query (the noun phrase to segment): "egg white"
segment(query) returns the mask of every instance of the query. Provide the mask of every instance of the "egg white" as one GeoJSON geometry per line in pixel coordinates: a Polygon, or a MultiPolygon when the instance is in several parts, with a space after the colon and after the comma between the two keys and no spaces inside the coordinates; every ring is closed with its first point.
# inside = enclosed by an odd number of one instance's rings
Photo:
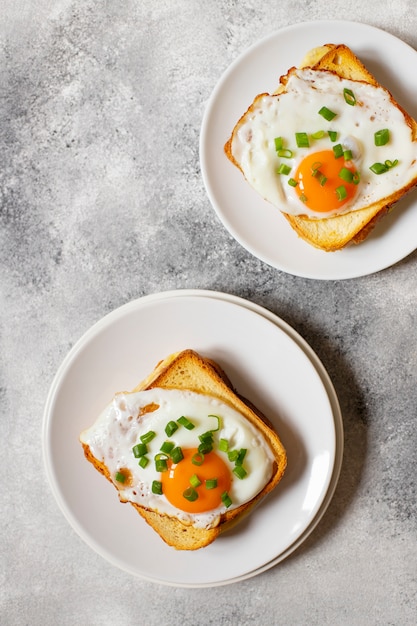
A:
{"type": "Polygon", "coordinates": [[[218,454],[231,469],[232,484],[229,494],[232,500],[231,510],[250,500],[262,490],[272,475],[274,459],[272,452],[262,433],[257,429],[241,414],[215,398],[186,391],[154,388],[149,390],[131,393],[119,393],[103,411],[92,426],[81,434],[80,440],[89,446],[93,455],[107,466],[113,478],[121,467],[128,469],[133,477],[128,486],[116,483],[121,501],[131,501],[153,510],[173,516],[196,527],[207,528],[217,525],[219,517],[227,508],[223,505],[210,512],[198,514],[190,514],[176,508],[162,495],[152,494],[152,480],[160,480],[160,473],[155,470],[154,456],[160,451],[161,444],[168,439],[183,448],[198,447],[200,434],[217,429],[219,421],[210,415],[220,416],[221,429],[214,433],[216,442],[225,437],[233,449],[247,448],[247,452],[244,461],[244,466],[248,473],[244,479],[238,479],[232,472],[234,464],[229,461],[227,455],[216,450],[218,454]],[[140,436],[151,430],[157,435],[148,445],[148,457],[150,461],[144,469],[140,467],[132,452],[132,447],[140,441],[140,436]],[[170,421],[176,421],[183,414],[195,424],[193,431],[181,426],[169,438],[165,433],[165,426],[170,421]],[[157,410],[140,415],[141,409],[153,403],[159,406],[157,410]]]}
{"type": "Polygon", "coordinates": [[[388,196],[409,183],[417,174],[417,142],[412,141],[411,131],[401,110],[393,104],[389,92],[383,88],[360,82],[342,79],[331,72],[323,70],[298,69],[291,74],[284,93],[277,95],[263,95],[256,99],[250,112],[241,123],[232,140],[232,154],[250,185],[265,199],[284,212],[293,215],[306,215],[313,218],[323,218],[363,208],[388,196]],[[288,178],[293,176],[300,161],[309,153],[332,148],[334,144],[327,135],[328,130],[337,131],[338,137],[336,142],[352,150],[354,163],[359,169],[361,178],[357,193],[353,199],[338,210],[318,213],[310,210],[299,199],[293,187],[288,184],[288,178]],[[369,169],[372,163],[398,159],[398,165],[382,175],[376,175],[369,169]],[[276,156],[275,137],[283,137],[284,147],[292,150],[293,156],[289,159],[276,156]],[[384,128],[390,129],[390,141],[385,146],[375,146],[374,133],[384,128]],[[310,139],[310,148],[297,148],[295,137],[296,132],[306,132],[310,139]],[[325,120],[318,112],[323,105],[335,113],[336,117],[330,121],[325,120]],[[354,106],[347,104],[343,94],[344,88],[351,89],[357,101],[354,106]],[[277,170],[281,162],[292,168],[288,176],[278,175],[277,170]],[[322,130],[326,132],[323,138],[315,140],[310,136],[322,130]]]}

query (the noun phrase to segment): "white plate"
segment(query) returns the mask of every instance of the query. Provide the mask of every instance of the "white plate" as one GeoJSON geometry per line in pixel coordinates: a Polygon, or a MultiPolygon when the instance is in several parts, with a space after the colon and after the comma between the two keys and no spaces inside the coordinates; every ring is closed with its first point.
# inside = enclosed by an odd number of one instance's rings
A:
{"type": "Polygon", "coordinates": [[[233,63],[224,74],[215,88],[206,108],[200,136],[200,158],[203,178],[209,198],[221,221],[234,238],[252,254],[272,266],[291,274],[314,279],[348,279],[377,272],[403,259],[417,247],[417,220],[416,191],[412,192],[398,204],[393,212],[381,221],[369,238],[359,246],[354,246],[332,253],[317,250],[298,237],[277,209],[265,201],[247,184],[239,170],[231,164],[225,155],[223,148],[235,124],[259,92],[271,93],[277,88],[279,78],[292,66],[298,64],[309,49],[325,43],[347,43],[371,71],[413,117],[417,118],[417,83],[410,75],[409,68],[417,66],[417,52],[399,39],[377,28],[355,22],[335,21],[318,21],[298,24],[282,29],[250,48],[233,63]]]}
{"type": "Polygon", "coordinates": [[[301,337],[284,322],[264,309],[240,299],[215,292],[185,290],[152,295],[132,302],[112,312],[92,327],[70,351],[56,374],[45,405],[43,439],[46,470],[57,502],[73,528],[88,545],[116,566],[151,581],[178,586],[198,587],[224,584],[250,577],[272,566],[290,554],[311,532],[322,516],[334,492],[342,459],[343,437],[341,416],[335,392],[321,363],[301,337]],[[80,431],[91,424],[116,391],[132,388],[147,375],[159,360],[170,353],[190,346],[222,364],[236,387],[271,418],[288,451],[288,468],[281,483],[248,519],[204,549],[194,552],[178,552],[167,546],[130,506],[119,503],[116,491],[84,458],[78,439],[80,431]]]}

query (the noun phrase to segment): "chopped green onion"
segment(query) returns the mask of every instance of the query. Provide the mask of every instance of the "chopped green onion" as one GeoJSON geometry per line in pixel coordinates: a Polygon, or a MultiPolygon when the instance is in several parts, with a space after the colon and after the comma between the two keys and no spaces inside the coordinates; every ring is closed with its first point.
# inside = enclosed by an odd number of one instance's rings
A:
{"type": "Polygon", "coordinates": [[[390,169],[398,164],[398,159],[393,160],[395,161],[386,160],[385,163],[389,169],[390,169]]]}
{"type": "Polygon", "coordinates": [[[168,456],[165,454],[160,453],[162,454],[157,454],[155,457],[155,467],[156,471],[161,473],[167,471],[168,469],[168,465],[167,460],[168,462],[168,456]]]}
{"type": "Polygon", "coordinates": [[[374,142],[376,146],[382,146],[387,144],[389,140],[390,136],[390,132],[389,129],[382,129],[380,130],[375,132],[374,135],[374,142]]]}
{"type": "Polygon", "coordinates": [[[183,493],[183,497],[189,501],[192,502],[198,499],[198,494],[196,490],[192,487],[188,487],[183,493]]]}
{"type": "Polygon", "coordinates": [[[295,135],[297,146],[297,147],[301,148],[305,147],[309,147],[309,141],[307,133],[303,132],[296,132],[295,135]]]}
{"type": "Polygon", "coordinates": [[[159,495],[162,495],[163,492],[162,487],[162,482],[157,480],[154,480],[152,483],[152,493],[159,495]]]}
{"type": "Polygon", "coordinates": [[[353,176],[354,176],[353,172],[349,169],[345,167],[342,167],[338,174],[340,178],[346,182],[351,183],[353,180],[353,176]]]}
{"type": "Polygon", "coordinates": [[[233,468],[233,472],[239,479],[243,479],[247,474],[247,472],[245,469],[242,465],[237,465],[233,468]]]}
{"type": "Polygon", "coordinates": [[[200,453],[195,453],[192,458],[192,462],[194,465],[199,466],[203,464],[204,460],[204,454],[200,453]]]}
{"type": "Polygon", "coordinates": [[[355,185],[359,184],[360,180],[360,175],[359,171],[355,171],[353,175],[353,179],[352,181],[355,185]]]}
{"type": "Polygon", "coordinates": [[[291,169],[291,167],[286,164],[282,163],[279,167],[277,171],[278,174],[288,175],[290,173],[291,169]]]}
{"type": "Polygon", "coordinates": [[[341,185],[335,189],[339,201],[340,201],[344,200],[347,196],[347,191],[344,185],[341,185]]]}
{"type": "Polygon", "coordinates": [[[332,111],[325,106],[323,106],[318,112],[320,115],[328,121],[330,121],[335,118],[337,114],[332,111]]]}
{"type": "Polygon", "coordinates": [[[201,454],[207,454],[213,450],[213,442],[211,441],[204,441],[200,443],[198,447],[198,452],[201,454]]]}
{"type": "Polygon", "coordinates": [[[379,175],[386,172],[390,169],[394,167],[398,164],[398,158],[393,161],[387,160],[383,163],[376,162],[371,166],[370,167],[371,171],[376,174],[379,175]]]}
{"type": "Polygon", "coordinates": [[[344,98],[346,103],[352,106],[354,106],[356,103],[356,98],[352,90],[348,89],[349,88],[344,88],[343,92],[344,98]]]}
{"type": "Polygon", "coordinates": [[[219,441],[219,450],[223,452],[227,452],[229,448],[229,443],[227,439],[221,438],[219,441]]]}
{"type": "Polygon", "coordinates": [[[307,201],[307,197],[303,192],[299,197],[300,201],[304,203],[308,202],[307,201]]]}
{"type": "Polygon", "coordinates": [[[290,186],[295,187],[298,185],[298,181],[297,181],[293,178],[289,178],[288,183],[290,186]]]}
{"type": "Polygon", "coordinates": [[[157,434],[153,431],[148,431],[148,432],[140,436],[140,440],[144,443],[146,444],[150,442],[156,435],[157,434]]]}
{"type": "Polygon", "coordinates": [[[337,131],[330,131],[329,129],[328,134],[328,135],[330,139],[332,142],[336,141],[337,137],[337,131]]]}
{"type": "Polygon", "coordinates": [[[283,138],[281,137],[277,137],[274,139],[275,149],[277,152],[283,148],[283,138]]]}
{"type": "Polygon", "coordinates": [[[322,164],[318,162],[316,162],[312,167],[312,176],[318,179],[319,184],[323,187],[327,180],[327,178],[319,169],[322,164]]]}
{"type": "Polygon", "coordinates": [[[166,426],[165,428],[165,432],[168,437],[172,436],[177,429],[178,429],[178,425],[177,423],[173,421],[169,421],[166,426]]]}
{"type": "Polygon", "coordinates": [[[133,445],[132,451],[135,458],[139,458],[143,456],[148,452],[146,443],[139,443],[134,446],[133,445]]]}
{"type": "Polygon", "coordinates": [[[353,157],[352,152],[351,150],[344,150],[343,155],[345,161],[351,161],[353,157]]]}
{"type": "Polygon", "coordinates": [[[168,455],[169,455],[175,446],[175,443],[171,441],[164,441],[159,449],[163,452],[168,455]]]}
{"type": "Polygon", "coordinates": [[[143,469],[148,465],[149,461],[148,457],[144,456],[142,456],[139,460],[138,462],[139,466],[143,468],[143,469]]]}
{"type": "Polygon", "coordinates": [[[212,443],[213,441],[213,435],[212,431],[208,431],[204,433],[203,432],[200,436],[199,434],[199,440],[202,442],[208,442],[212,443]]]}
{"type": "Polygon", "coordinates": [[[231,462],[235,462],[238,457],[239,453],[239,451],[237,450],[232,450],[228,452],[228,458],[231,462]]]}
{"type": "Polygon", "coordinates": [[[243,448],[242,447],[239,451],[238,456],[236,460],[236,465],[242,465],[242,464],[247,452],[247,449],[243,448]]]}
{"type": "Polygon", "coordinates": [[[221,418],[217,415],[213,414],[209,414],[208,417],[211,417],[216,419],[217,421],[217,428],[211,430],[210,432],[215,432],[219,430],[220,430],[221,420],[221,418]]]}
{"type": "Polygon", "coordinates": [[[172,461],[176,464],[178,463],[184,458],[183,453],[181,447],[178,446],[174,448],[170,454],[172,461]]]}
{"type": "Polygon", "coordinates": [[[214,479],[207,479],[205,482],[206,489],[210,490],[216,488],[218,484],[218,482],[217,478],[212,478],[214,479]]]}
{"type": "Polygon", "coordinates": [[[115,479],[117,482],[124,483],[126,480],[126,476],[123,472],[119,471],[117,471],[115,475],[115,479]]]}
{"type": "Polygon", "coordinates": [[[193,474],[189,480],[190,480],[190,484],[195,488],[201,485],[201,481],[195,473],[194,476],[193,474]]]}
{"type": "Polygon", "coordinates": [[[179,417],[181,418],[178,418],[177,422],[183,426],[188,430],[191,430],[195,428],[195,426],[187,417],[183,416],[179,417]]]}
{"type": "Polygon", "coordinates": [[[290,158],[294,155],[293,154],[292,150],[288,149],[282,149],[277,152],[277,154],[278,156],[284,158],[290,158]]]}
{"type": "Polygon", "coordinates": [[[335,158],[339,158],[342,157],[344,152],[343,147],[341,144],[335,144],[337,145],[333,146],[333,151],[335,158]]]}
{"type": "Polygon", "coordinates": [[[224,505],[228,508],[231,506],[232,502],[232,501],[227,491],[226,491],[221,494],[221,499],[224,505]]]}
{"type": "Polygon", "coordinates": [[[324,130],[320,130],[316,132],[311,134],[311,137],[316,140],[323,138],[325,134],[325,132],[324,130]]]}

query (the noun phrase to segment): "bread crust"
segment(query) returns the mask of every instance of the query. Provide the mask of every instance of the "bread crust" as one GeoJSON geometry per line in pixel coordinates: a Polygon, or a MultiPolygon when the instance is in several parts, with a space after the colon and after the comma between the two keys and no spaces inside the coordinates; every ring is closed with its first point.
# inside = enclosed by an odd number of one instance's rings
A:
{"type": "MultiPolygon", "coordinates": [[[[281,212],[288,223],[300,237],[316,248],[329,252],[340,250],[351,243],[358,244],[365,240],[380,220],[390,212],[391,208],[417,184],[417,176],[399,190],[371,205],[342,215],[320,219],[316,219],[305,216],[296,216],[281,212]]],[[[314,70],[324,70],[329,71],[341,78],[363,82],[377,87],[381,87],[377,80],[346,44],[326,44],[310,51],[300,64],[300,68],[310,68],[314,70]]],[[[234,158],[232,152],[232,142],[237,131],[245,119],[247,114],[251,112],[257,100],[266,94],[261,94],[255,98],[248,110],[238,121],[224,147],[224,151],[231,162],[240,169],[239,165],[234,158]]],[[[412,141],[417,141],[417,123],[394,98],[390,92],[385,88],[389,95],[392,103],[402,112],[412,135],[412,141]]],[[[292,67],[285,76],[280,77],[279,84],[275,94],[283,93],[289,78],[296,68],[292,67]]]]}
{"type": "MultiPolygon", "coordinates": [[[[222,533],[245,517],[266,495],[272,491],[282,478],[287,464],[287,457],[285,449],[279,437],[266,417],[235,391],[228,377],[221,367],[211,359],[205,358],[193,350],[189,349],[171,355],[157,364],[154,371],[134,388],[133,392],[156,388],[186,390],[214,397],[227,404],[244,415],[264,436],[270,445],[275,458],[273,474],[261,492],[250,501],[221,515],[217,526],[209,529],[197,528],[176,518],[151,510],[132,502],[129,502],[145,520],[160,536],[167,544],[179,550],[195,550],[209,545],[222,533]]],[[[114,484],[109,472],[104,463],[94,457],[88,445],[82,443],[85,456],[101,474],[114,484]]]]}

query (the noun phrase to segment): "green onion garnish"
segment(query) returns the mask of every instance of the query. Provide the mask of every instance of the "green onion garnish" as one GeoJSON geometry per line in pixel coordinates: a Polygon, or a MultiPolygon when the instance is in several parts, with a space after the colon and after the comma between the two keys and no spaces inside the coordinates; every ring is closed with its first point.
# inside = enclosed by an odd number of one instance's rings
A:
{"type": "Polygon", "coordinates": [[[332,142],[336,141],[337,137],[337,131],[330,131],[329,129],[328,134],[328,135],[330,139],[332,142]]]}
{"type": "Polygon", "coordinates": [[[286,158],[290,159],[293,155],[293,154],[292,150],[288,149],[282,149],[276,152],[279,157],[286,158]]]}
{"type": "Polygon", "coordinates": [[[228,493],[226,491],[221,494],[221,499],[226,508],[230,507],[232,503],[232,501],[228,493]]]}
{"type": "Polygon", "coordinates": [[[342,157],[344,152],[343,147],[341,144],[335,144],[337,145],[333,146],[333,151],[335,158],[339,158],[342,157]]]}
{"type": "Polygon", "coordinates": [[[275,149],[277,152],[283,148],[283,138],[281,137],[277,137],[274,139],[275,149]]]}
{"type": "Polygon", "coordinates": [[[300,201],[304,203],[308,202],[307,201],[307,197],[303,192],[299,197],[300,201]]]}
{"type": "Polygon", "coordinates": [[[201,485],[201,481],[195,473],[194,476],[193,474],[189,480],[190,480],[190,484],[195,488],[201,485]]]}
{"type": "Polygon", "coordinates": [[[347,196],[347,191],[344,185],[341,185],[335,189],[339,202],[340,201],[344,200],[347,196]]]}
{"type": "Polygon", "coordinates": [[[353,176],[354,176],[353,172],[349,169],[345,167],[342,167],[338,174],[340,178],[346,182],[351,183],[353,180],[353,176]]]}
{"type": "Polygon", "coordinates": [[[187,417],[183,416],[179,417],[181,418],[178,418],[177,422],[183,426],[188,430],[191,430],[195,428],[195,426],[187,417]]]}
{"type": "Polygon", "coordinates": [[[296,132],[295,135],[297,146],[297,147],[301,148],[305,147],[309,147],[309,139],[307,133],[303,132],[296,132]]]}
{"type": "Polygon", "coordinates": [[[152,483],[152,493],[159,495],[162,495],[163,492],[162,487],[162,482],[157,480],[154,480],[152,483]]]}
{"type": "Polygon", "coordinates": [[[297,181],[293,178],[289,178],[288,183],[290,186],[295,187],[298,185],[298,181],[297,181]]]}
{"type": "Polygon", "coordinates": [[[165,454],[160,453],[155,456],[155,467],[156,471],[161,473],[167,471],[168,467],[168,456],[165,454]]]}
{"type": "Polygon", "coordinates": [[[355,171],[353,175],[353,179],[352,181],[355,185],[359,184],[360,180],[360,173],[357,171],[355,171]]]}
{"type": "Polygon", "coordinates": [[[233,472],[239,479],[243,479],[247,474],[247,472],[245,469],[242,465],[237,465],[233,468],[233,472]]]}
{"type": "Polygon", "coordinates": [[[352,152],[351,150],[344,150],[343,155],[345,161],[351,161],[353,157],[352,152]]]}
{"type": "Polygon", "coordinates": [[[215,489],[217,486],[218,482],[217,478],[212,478],[214,479],[207,479],[205,482],[206,489],[210,490],[211,489],[215,489]]]}
{"type": "Polygon", "coordinates": [[[323,138],[325,134],[325,132],[324,130],[320,130],[316,132],[311,134],[311,137],[316,140],[323,138]]]}
{"type": "Polygon", "coordinates": [[[344,88],[343,92],[344,98],[346,103],[352,106],[356,104],[356,98],[354,94],[351,89],[345,88],[344,88]]]}
{"type": "Polygon", "coordinates": [[[212,431],[208,431],[204,433],[203,432],[200,436],[199,434],[199,440],[202,442],[213,442],[213,436],[212,431]]]}
{"type": "Polygon", "coordinates": [[[286,164],[282,163],[279,167],[277,171],[278,174],[288,175],[290,173],[291,169],[291,167],[286,164]]]}
{"type": "Polygon", "coordinates": [[[143,456],[148,452],[146,443],[139,443],[134,446],[133,445],[132,451],[135,458],[139,458],[143,456]]]}
{"type": "Polygon", "coordinates": [[[332,111],[325,106],[323,106],[318,112],[322,117],[328,121],[330,121],[335,118],[337,114],[332,111]]]}
{"type": "Polygon", "coordinates": [[[149,461],[148,457],[144,456],[143,456],[139,459],[138,463],[140,467],[144,468],[148,465],[149,461]]]}
{"type": "Polygon", "coordinates": [[[178,429],[178,425],[177,423],[173,421],[169,421],[166,426],[165,428],[165,432],[168,437],[172,436],[177,429],[178,429]]]}
{"type": "Polygon", "coordinates": [[[210,414],[209,413],[208,417],[211,417],[216,419],[217,421],[217,428],[211,430],[210,432],[215,432],[219,430],[220,430],[221,420],[221,419],[218,415],[210,414]]]}
{"type": "Polygon", "coordinates": [[[169,455],[175,446],[175,443],[171,441],[164,441],[161,446],[160,448],[161,452],[163,452],[168,455],[169,455]]]}
{"type": "Polygon", "coordinates": [[[198,499],[198,494],[196,490],[192,487],[188,487],[183,493],[183,497],[189,501],[192,502],[198,499]]]}
{"type": "Polygon", "coordinates": [[[200,453],[195,453],[192,458],[192,462],[194,465],[199,466],[203,464],[204,460],[204,454],[200,453]]]}
{"type": "Polygon", "coordinates": [[[227,439],[221,438],[219,441],[219,450],[223,452],[227,452],[229,448],[229,443],[227,439]]]}
{"type": "Polygon", "coordinates": [[[398,163],[398,159],[397,159],[393,161],[387,160],[383,163],[375,162],[370,168],[372,172],[378,175],[382,174],[386,172],[393,167],[395,167],[398,163]]]}
{"type": "Polygon", "coordinates": [[[115,475],[115,479],[117,482],[124,483],[126,480],[126,476],[123,472],[117,471],[115,475]]]}
{"type": "Polygon", "coordinates": [[[200,443],[198,447],[198,451],[199,453],[204,455],[207,454],[213,450],[213,444],[212,440],[210,441],[204,441],[200,443]]]}
{"type": "Polygon", "coordinates": [[[375,146],[382,146],[387,144],[389,140],[390,136],[390,132],[389,129],[382,129],[380,130],[375,132],[374,135],[374,140],[375,146]]]}
{"type": "Polygon", "coordinates": [[[239,453],[239,451],[237,450],[232,450],[228,452],[228,458],[231,462],[235,462],[238,457],[239,453]]]}
{"type": "Polygon", "coordinates": [[[174,448],[170,454],[173,463],[177,464],[178,463],[184,458],[183,453],[181,447],[178,446],[174,448]]]}
{"type": "Polygon", "coordinates": [[[321,163],[317,163],[312,165],[312,176],[316,178],[322,187],[326,183],[327,179],[327,177],[321,172],[319,168],[321,165],[321,163]]]}
{"type": "Polygon", "coordinates": [[[148,431],[148,432],[140,436],[140,440],[144,443],[146,444],[150,442],[156,435],[157,434],[153,431],[148,431]]]}
{"type": "Polygon", "coordinates": [[[247,449],[243,448],[242,447],[239,451],[236,461],[236,465],[242,465],[242,464],[247,452],[247,449]]]}

